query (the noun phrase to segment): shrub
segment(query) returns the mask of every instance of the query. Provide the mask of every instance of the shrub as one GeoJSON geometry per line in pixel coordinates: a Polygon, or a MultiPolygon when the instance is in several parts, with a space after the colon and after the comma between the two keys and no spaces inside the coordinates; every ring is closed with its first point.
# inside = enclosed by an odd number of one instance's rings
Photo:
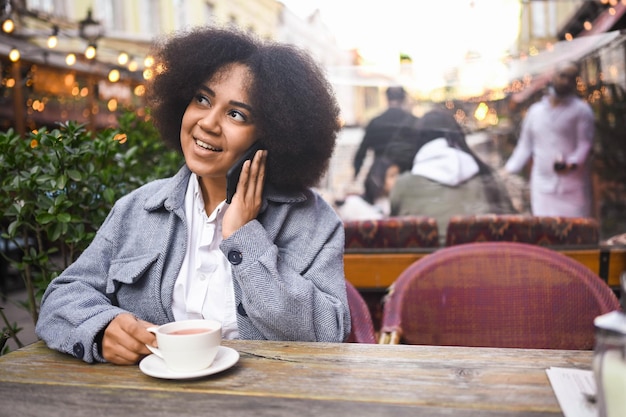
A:
{"type": "MultiPolygon", "coordinates": [[[[37,322],[40,298],[51,280],[76,259],[89,244],[116,200],[137,187],[154,179],[173,175],[183,163],[182,154],[165,148],[152,125],[129,112],[119,118],[119,129],[111,129],[93,134],[83,125],[72,122],[63,123],[53,130],[42,128],[22,138],[12,130],[0,134],[0,211],[2,218],[0,229],[2,237],[18,247],[19,257],[12,259],[2,254],[23,279],[28,295],[27,306],[34,322],[37,322]]],[[[10,324],[0,309],[5,326],[0,334],[7,332],[21,345],[16,336],[20,329],[14,324],[10,324]]]]}

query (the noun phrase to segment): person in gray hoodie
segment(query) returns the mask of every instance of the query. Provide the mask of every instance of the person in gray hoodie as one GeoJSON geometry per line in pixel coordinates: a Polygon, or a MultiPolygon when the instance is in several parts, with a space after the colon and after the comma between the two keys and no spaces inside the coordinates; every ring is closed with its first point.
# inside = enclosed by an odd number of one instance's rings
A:
{"type": "MultiPolygon", "coordinates": [[[[464,131],[451,114],[445,110],[435,109],[422,116],[416,124],[416,134],[409,138],[404,138],[401,148],[403,156],[410,147],[410,155],[414,155],[411,169],[399,176],[390,194],[391,216],[422,215],[436,218],[438,223],[440,242],[444,243],[448,220],[452,215],[473,214],[499,214],[516,213],[504,186],[495,175],[492,169],[486,164],[471,150],[466,141],[464,131]]],[[[392,158],[399,153],[390,148],[387,155],[392,158]]]]}
{"type": "Polygon", "coordinates": [[[134,364],[150,353],[145,344],[155,346],[155,337],[146,328],[178,320],[203,318],[221,321],[223,338],[341,342],[350,334],[351,324],[343,267],[344,229],[340,218],[313,188],[324,174],[333,151],[339,127],[339,108],[324,73],[310,56],[294,46],[261,41],[250,34],[230,29],[207,27],[171,34],[155,45],[155,76],[148,85],[147,96],[154,122],[164,141],[184,154],[185,164],[175,176],[146,184],[118,200],[90,245],[72,265],[51,282],[44,294],[36,332],[50,347],[89,362],[109,362],[122,365],[134,364]],[[227,200],[227,173],[254,143],[261,146],[251,160],[244,163],[233,200],[227,200]]]}

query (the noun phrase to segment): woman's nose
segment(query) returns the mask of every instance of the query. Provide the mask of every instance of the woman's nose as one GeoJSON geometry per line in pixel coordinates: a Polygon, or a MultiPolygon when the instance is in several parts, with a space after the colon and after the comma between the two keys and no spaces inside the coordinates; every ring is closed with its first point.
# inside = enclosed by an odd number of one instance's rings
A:
{"type": "Polygon", "coordinates": [[[204,131],[213,132],[219,132],[220,128],[219,118],[216,112],[211,110],[207,110],[203,115],[197,122],[198,126],[202,128],[204,131]]]}

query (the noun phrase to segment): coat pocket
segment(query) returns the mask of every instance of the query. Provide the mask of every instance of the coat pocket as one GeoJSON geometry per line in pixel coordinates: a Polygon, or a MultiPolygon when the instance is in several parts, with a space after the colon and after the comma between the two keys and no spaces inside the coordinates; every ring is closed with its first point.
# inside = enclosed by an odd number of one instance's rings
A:
{"type": "Polygon", "coordinates": [[[106,288],[106,294],[112,294],[116,292],[121,284],[130,285],[136,283],[155,262],[159,257],[159,253],[153,253],[130,258],[116,259],[112,261],[109,270],[106,288]]]}

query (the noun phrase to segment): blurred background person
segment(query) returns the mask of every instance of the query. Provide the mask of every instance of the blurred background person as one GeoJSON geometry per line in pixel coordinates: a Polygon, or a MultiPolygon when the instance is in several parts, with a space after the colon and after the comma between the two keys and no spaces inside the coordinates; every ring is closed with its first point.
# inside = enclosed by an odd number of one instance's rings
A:
{"type": "Polygon", "coordinates": [[[417,134],[413,140],[413,165],[410,171],[400,175],[390,193],[391,216],[422,215],[437,218],[440,238],[444,242],[448,220],[452,215],[473,214],[499,214],[516,213],[504,186],[491,168],[480,159],[467,144],[464,131],[448,111],[436,109],[429,112],[420,118],[416,125],[417,134]]]}
{"type": "Polygon", "coordinates": [[[531,105],[523,121],[519,140],[511,156],[502,170],[502,174],[519,173],[531,159],[530,188],[531,212],[536,216],[590,217],[592,213],[592,190],[589,158],[595,131],[593,110],[590,105],[576,95],[576,86],[579,69],[575,62],[568,61],[559,64],[556,68],[547,94],[538,102],[531,105]]]}
{"type": "Polygon", "coordinates": [[[360,220],[379,219],[389,216],[390,212],[389,194],[396,181],[399,173],[399,169],[397,164],[385,157],[381,157],[374,160],[366,177],[364,184],[364,194],[352,194],[348,195],[343,203],[339,204],[337,210],[342,220],[360,220]]]}
{"type": "Polygon", "coordinates": [[[357,178],[367,153],[371,149],[374,153],[374,159],[382,157],[388,144],[397,135],[401,128],[411,126],[418,120],[415,116],[404,108],[407,99],[406,92],[402,86],[393,86],[386,89],[386,94],[388,105],[388,109],[378,116],[371,120],[367,126],[361,143],[355,154],[353,163],[354,171],[354,178],[357,178]]]}

